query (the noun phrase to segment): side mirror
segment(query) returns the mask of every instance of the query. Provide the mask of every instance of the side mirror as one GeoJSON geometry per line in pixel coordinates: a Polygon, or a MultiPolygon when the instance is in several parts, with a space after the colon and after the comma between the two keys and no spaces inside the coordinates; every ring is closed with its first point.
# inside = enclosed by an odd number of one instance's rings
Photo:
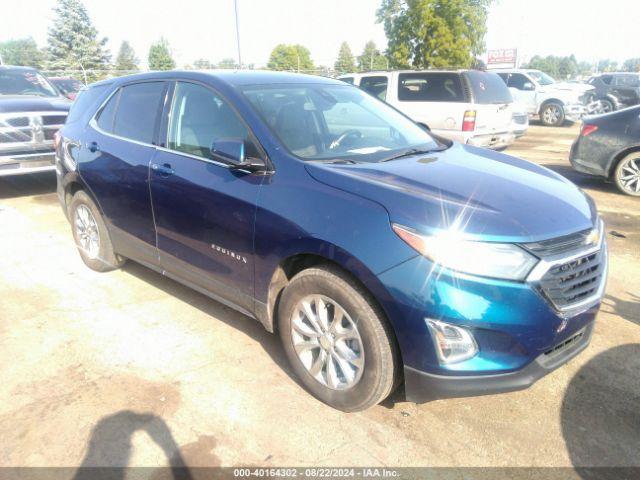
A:
{"type": "Polygon", "coordinates": [[[212,159],[228,164],[231,169],[244,170],[252,172],[260,170],[264,168],[264,163],[258,159],[248,158],[245,157],[245,141],[242,139],[233,138],[229,139],[223,139],[214,141],[211,148],[210,155],[212,159]]]}
{"type": "Polygon", "coordinates": [[[535,89],[535,87],[533,83],[531,82],[525,82],[522,89],[525,91],[534,91],[535,89]]]}

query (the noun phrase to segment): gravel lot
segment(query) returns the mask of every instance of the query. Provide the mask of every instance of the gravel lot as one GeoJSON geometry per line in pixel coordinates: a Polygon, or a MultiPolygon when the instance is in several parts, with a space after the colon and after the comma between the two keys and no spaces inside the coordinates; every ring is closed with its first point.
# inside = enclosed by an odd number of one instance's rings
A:
{"type": "Polygon", "coordinates": [[[560,128],[534,127],[507,152],[550,167],[571,179],[593,196],[606,223],[611,254],[609,284],[591,345],[583,354],[525,391],[495,396],[439,401],[421,405],[406,403],[400,391],[384,404],[361,413],[343,414],[319,403],[296,382],[277,339],[252,320],[130,261],[123,270],[104,274],[93,273],[82,264],[55,195],[55,176],[49,175],[0,179],[0,420],[0,466],[56,466],[109,465],[164,466],[181,458],[188,466],[247,465],[276,466],[543,466],[640,465],[640,200],[618,194],[613,185],[572,172],[567,159],[569,147],[579,128],[575,126],[560,128]]]}

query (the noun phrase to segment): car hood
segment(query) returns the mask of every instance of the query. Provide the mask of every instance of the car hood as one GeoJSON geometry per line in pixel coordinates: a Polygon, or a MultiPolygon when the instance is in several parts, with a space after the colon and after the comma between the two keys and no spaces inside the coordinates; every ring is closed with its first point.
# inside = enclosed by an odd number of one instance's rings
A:
{"type": "Polygon", "coordinates": [[[305,165],[312,178],[329,185],[380,203],[388,210],[391,221],[428,233],[457,228],[465,238],[511,242],[528,242],[552,238],[594,227],[597,214],[592,200],[565,178],[545,168],[517,158],[488,150],[454,143],[448,150],[381,163],[331,164],[312,162],[305,165]]]}
{"type": "Polygon", "coordinates": [[[25,112],[56,111],[68,111],[72,102],[63,97],[45,97],[26,95],[0,95],[0,113],[25,112]]]}

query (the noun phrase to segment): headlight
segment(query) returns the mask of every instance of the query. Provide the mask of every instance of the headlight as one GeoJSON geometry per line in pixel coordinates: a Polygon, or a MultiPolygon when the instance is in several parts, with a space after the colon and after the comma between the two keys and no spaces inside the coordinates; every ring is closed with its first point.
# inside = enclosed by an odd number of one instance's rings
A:
{"type": "Polygon", "coordinates": [[[464,240],[455,233],[446,232],[432,236],[421,235],[408,228],[394,224],[393,228],[397,235],[413,248],[421,254],[436,263],[452,270],[480,276],[512,280],[524,280],[535,265],[538,259],[516,245],[507,243],[496,243],[464,240]]]}

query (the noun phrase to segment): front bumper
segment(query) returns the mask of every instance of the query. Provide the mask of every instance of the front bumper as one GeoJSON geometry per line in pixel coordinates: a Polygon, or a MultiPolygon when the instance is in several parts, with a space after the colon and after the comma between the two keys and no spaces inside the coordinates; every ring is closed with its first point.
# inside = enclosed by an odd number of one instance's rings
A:
{"type": "Polygon", "coordinates": [[[48,152],[42,152],[22,154],[6,155],[0,155],[0,176],[8,176],[26,174],[55,170],[55,153],[52,151],[48,152]]]}
{"type": "Polygon", "coordinates": [[[581,104],[565,104],[564,107],[565,119],[569,121],[576,122],[581,120],[583,116],[587,115],[587,110],[585,105],[581,104]]]}
{"type": "Polygon", "coordinates": [[[518,371],[489,375],[467,376],[445,376],[428,373],[406,366],[404,370],[406,399],[417,404],[438,399],[486,395],[515,391],[528,388],[538,380],[569,361],[586,348],[590,342],[594,326],[592,322],[568,338],[537,357],[530,364],[518,371]]]}

